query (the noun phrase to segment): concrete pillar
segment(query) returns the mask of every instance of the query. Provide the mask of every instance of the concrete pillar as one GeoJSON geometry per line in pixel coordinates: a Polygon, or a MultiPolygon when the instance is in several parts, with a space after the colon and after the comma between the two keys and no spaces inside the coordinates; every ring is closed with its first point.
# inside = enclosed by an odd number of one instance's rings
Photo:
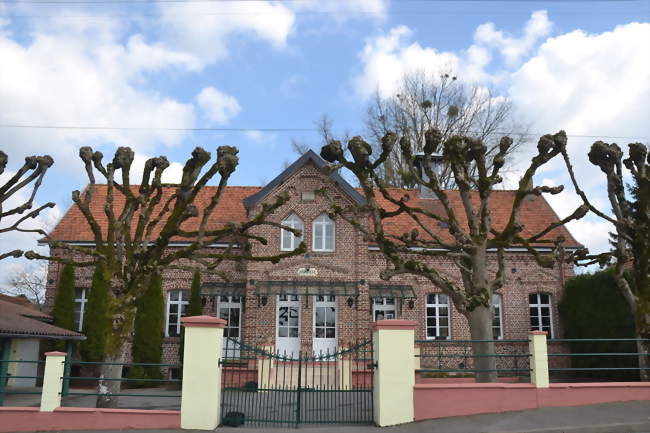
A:
{"type": "Polygon", "coordinates": [[[531,374],[531,383],[535,385],[538,388],[549,388],[549,372],[547,346],[547,332],[543,331],[529,331],[529,347],[531,374]]]}
{"type": "MultiPolygon", "coordinates": [[[[351,389],[352,368],[351,355],[350,353],[344,353],[337,358],[337,369],[339,376],[338,380],[340,389],[344,389],[346,390],[351,389]]],[[[341,347],[341,351],[344,352],[348,348],[344,347],[341,347]]]]}
{"type": "Polygon", "coordinates": [[[223,330],[227,323],[222,319],[209,316],[190,316],[181,319],[185,329],[184,343],[183,373],[181,407],[181,428],[185,429],[208,430],[214,430],[220,422],[221,374],[221,368],[218,362],[222,355],[223,341],[223,330]]]}
{"type": "Polygon", "coordinates": [[[373,332],[374,358],[376,365],[373,376],[374,391],[373,395],[374,405],[374,421],[380,427],[408,423],[414,421],[414,390],[415,380],[414,369],[415,365],[414,348],[415,328],[418,322],[405,320],[381,320],[373,323],[373,332]]]}
{"type": "Polygon", "coordinates": [[[66,353],[55,351],[53,352],[45,352],[46,360],[43,381],[41,400],[40,411],[45,412],[51,412],[55,409],[61,406],[61,397],[66,353]]]}
{"type": "MultiPolygon", "coordinates": [[[[271,375],[271,371],[275,366],[275,359],[267,355],[259,356],[256,362],[258,381],[257,379],[258,389],[266,390],[272,387],[271,378],[275,376],[271,375]]],[[[275,349],[274,343],[268,342],[262,345],[262,351],[266,354],[273,354],[275,349]]]]}

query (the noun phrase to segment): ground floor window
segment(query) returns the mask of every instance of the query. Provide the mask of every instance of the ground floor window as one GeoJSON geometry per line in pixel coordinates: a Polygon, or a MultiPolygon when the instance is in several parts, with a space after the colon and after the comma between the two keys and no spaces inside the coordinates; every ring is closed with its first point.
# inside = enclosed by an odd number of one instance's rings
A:
{"type": "Polygon", "coordinates": [[[82,332],[83,328],[84,315],[85,311],[85,306],[87,302],[87,288],[76,288],[75,291],[74,317],[74,327],[78,332],[82,332]]]}
{"type": "Polygon", "coordinates": [[[429,294],[426,298],[426,335],[427,339],[450,339],[450,325],[449,300],[447,295],[443,294],[429,294]]]}
{"type": "Polygon", "coordinates": [[[180,319],[186,315],[186,308],[189,303],[189,293],[181,290],[177,290],[173,291],[169,291],[167,295],[167,313],[166,336],[180,336],[181,328],[181,321],[180,319]]]}
{"type": "Polygon", "coordinates": [[[542,331],[546,331],[549,337],[553,337],[553,334],[551,300],[551,295],[542,293],[534,293],[529,295],[529,308],[530,314],[531,330],[542,331]]]}
{"type": "Polygon", "coordinates": [[[493,322],[492,326],[493,332],[493,340],[499,340],[503,339],[502,316],[502,296],[499,294],[493,294],[492,298],[493,312],[493,322]]]}
{"type": "Polygon", "coordinates": [[[373,321],[388,319],[395,319],[397,316],[397,311],[396,307],[397,303],[396,299],[393,297],[375,297],[372,299],[373,309],[373,321]]]}

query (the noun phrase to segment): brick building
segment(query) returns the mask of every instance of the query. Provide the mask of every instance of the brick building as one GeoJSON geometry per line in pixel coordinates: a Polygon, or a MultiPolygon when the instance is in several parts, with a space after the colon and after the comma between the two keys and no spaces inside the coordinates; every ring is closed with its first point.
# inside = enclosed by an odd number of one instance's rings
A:
{"type": "MultiPolygon", "coordinates": [[[[277,264],[258,262],[231,264],[221,269],[230,275],[228,283],[211,274],[202,275],[202,296],[205,313],[228,320],[226,335],[248,343],[272,345],[280,352],[331,352],[368,337],[372,321],[384,318],[401,318],[418,321],[416,339],[470,339],[466,318],[455,310],[449,298],[424,279],[413,276],[400,276],[385,282],[378,277],[386,262],[377,247],[368,244],[350,224],[342,220],[331,220],[327,215],[329,204],[318,191],[326,191],[327,197],[342,206],[363,203],[365,198],[336,173],[327,173],[325,161],[311,151],[301,157],[264,187],[228,187],[210,224],[244,220],[280,192],[287,192],[292,199],[275,213],[273,221],[301,229],[308,251],[303,255],[283,260],[277,264]]],[[[494,333],[496,339],[526,338],[529,329],[547,330],[552,337],[561,335],[557,307],[564,281],[573,274],[572,268],[559,263],[552,269],[540,268],[530,254],[520,249],[507,250],[507,284],[493,300],[495,306],[494,333]]],[[[179,270],[168,270],[163,273],[163,288],[166,297],[165,362],[176,362],[181,317],[188,301],[192,274],[179,270]]],[[[78,209],[71,207],[53,232],[54,239],[80,245],[92,243],[92,235],[78,209]]],[[[524,234],[537,232],[558,218],[543,197],[527,198],[521,209],[521,220],[525,227],[524,234]]],[[[299,242],[292,233],[270,226],[265,226],[257,232],[269,240],[268,246],[256,246],[258,255],[274,255],[294,248],[299,242]]],[[[495,191],[492,197],[492,214],[495,225],[506,224],[515,191],[495,191]]],[[[80,331],[91,278],[91,269],[79,269],[77,273],[77,321],[80,331]]],[[[62,266],[50,262],[46,297],[51,303],[62,266]]],[[[458,280],[459,274],[451,260],[443,257],[432,260],[432,264],[458,280]]],[[[547,235],[547,239],[563,236],[566,250],[580,246],[563,226],[547,235]]],[[[399,233],[410,230],[408,218],[395,218],[387,223],[387,229],[399,233]]],[[[419,200],[419,205],[434,209],[438,204],[435,199],[421,197],[417,190],[408,190],[413,200],[419,200]]],[[[98,185],[95,195],[98,204],[94,211],[101,220],[104,188],[98,185]]],[[[458,195],[450,190],[449,195],[453,205],[462,207],[458,195]]],[[[223,248],[223,245],[213,245],[209,248],[223,248]]],[[[65,254],[62,249],[51,254],[65,254]]],[[[445,234],[447,229],[440,227],[440,233],[445,234]]]]}

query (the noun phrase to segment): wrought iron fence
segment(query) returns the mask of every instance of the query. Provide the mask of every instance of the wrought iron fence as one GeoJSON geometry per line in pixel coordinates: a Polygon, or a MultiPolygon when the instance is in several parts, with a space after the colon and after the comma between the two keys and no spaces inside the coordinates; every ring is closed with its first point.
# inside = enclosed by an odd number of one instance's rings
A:
{"type": "Polygon", "coordinates": [[[527,339],[493,340],[455,340],[437,339],[435,340],[416,340],[415,342],[419,349],[415,356],[419,362],[419,367],[416,372],[421,378],[472,377],[477,373],[486,372],[496,372],[499,377],[530,377],[530,357],[527,339]],[[472,343],[495,343],[495,353],[491,354],[473,353],[472,343]],[[476,367],[476,361],[480,358],[496,358],[496,369],[480,369],[476,367]]]}
{"type": "Polygon", "coordinates": [[[295,353],[279,352],[272,347],[256,347],[228,338],[220,364],[222,368],[222,396],[221,405],[222,423],[226,425],[252,425],[276,427],[304,424],[369,424],[373,421],[372,376],[371,366],[373,357],[371,341],[357,343],[336,352],[325,351],[315,354],[300,352],[295,353]]]}

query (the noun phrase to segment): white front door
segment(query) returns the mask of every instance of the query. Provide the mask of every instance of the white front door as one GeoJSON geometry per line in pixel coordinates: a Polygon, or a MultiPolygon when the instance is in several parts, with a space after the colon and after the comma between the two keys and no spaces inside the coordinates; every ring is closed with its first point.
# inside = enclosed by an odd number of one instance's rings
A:
{"type": "Polygon", "coordinates": [[[313,347],[314,355],[332,353],[336,352],[336,327],[337,321],[336,300],[336,296],[315,296],[314,307],[314,332],[313,347]]]}
{"type": "Polygon", "coordinates": [[[242,298],[239,296],[219,296],[218,313],[218,317],[226,321],[226,325],[224,332],[223,352],[225,358],[239,358],[239,345],[233,342],[232,340],[239,342],[241,337],[241,302],[242,298]]]}
{"type": "Polygon", "coordinates": [[[300,306],[299,297],[295,295],[278,295],[277,310],[277,323],[276,350],[281,356],[297,357],[300,350],[300,340],[299,336],[300,322],[300,306]]]}

